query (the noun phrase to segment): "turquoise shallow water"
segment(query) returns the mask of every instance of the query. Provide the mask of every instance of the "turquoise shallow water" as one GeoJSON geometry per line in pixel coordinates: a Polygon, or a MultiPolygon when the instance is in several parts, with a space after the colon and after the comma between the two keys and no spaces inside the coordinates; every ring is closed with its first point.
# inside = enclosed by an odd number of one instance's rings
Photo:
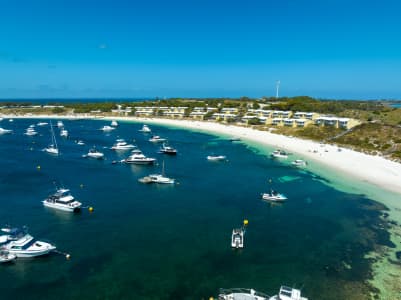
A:
{"type": "Polygon", "coordinates": [[[72,136],[68,139],[58,139],[62,156],[53,157],[41,151],[50,141],[49,127],[38,127],[41,136],[27,137],[21,134],[35,120],[16,120],[3,126],[14,129],[14,134],[0,136],[0,221],[17,225],[28,225],[33,236],[54,242],[60,250],[71,254],[71,260],[67,261],[60,254],[31,260],[19,260],[14,264],[0,267],[0,288],[3,296],[18,299],[207,299],[218,294],[219,287],[249,287],[272,294],[283,284],[302,287],[304,294],[312,299],[362,299],[369,288],[364,281],[370,277],[370,261],[363,256],[378,244],[390,245],[385,225],[379,217],[385,207],[362,196],[340,192],[325,184],[323,179],[311,173],[287,166],[258,153],[241,143],[235,143],[206,134],[152,126],[156,133],[167,138],[180,151],[176,158],[155,153],[159,147],[146,140],[150,137],[139,132],[140,124],[121,123],[119,128],[112,133],[106,134],[98,130],[106,122],[98,121],[63,121],[72,136]],[[59,182],[71,189],[76,198],[96,209],[92,214],[86,211],[74,215],[45,209],[40,201],[53,191],[53,181],[59,182]],[[108,149],[118,137],[134,141],[144,153],[158,158],[159,166],[132,166],[110,163],[127,157],[128,153],[118,154],[108,149]],[[177,179],[179,184],[172,186],[143,185],[137,182],[138,178],[160,170],[164,159],[166,175],[177,179]],[[249,220],[244,251],[233,251],[230,247],[231,228],[239,226],[245,218],[249,220]],[[287,195],[290,200],[283,205],[270,205],[260,200],[260,194],[271,186],[287,195]],[[106,160],[102,161],[81,158],[93,144],[105,152],[106,160]],[[208,162],[205,157],[211,154],[225,154],[229,162],[208,162]],[[74,144],[77,139],[85,140],[87,147],[74,144]]]}

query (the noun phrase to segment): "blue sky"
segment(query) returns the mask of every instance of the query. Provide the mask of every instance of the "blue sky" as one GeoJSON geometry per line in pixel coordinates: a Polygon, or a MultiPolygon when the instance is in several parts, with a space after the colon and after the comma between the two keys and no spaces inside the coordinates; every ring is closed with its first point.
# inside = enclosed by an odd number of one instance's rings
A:
{"type": "Polygon", "coordinates": [[[227,97],[275,95],[275,80],[281,80],[280,94],[284,96],[307,95],[323,98],[352,99],[401,98],[401,1],[303,0],[249,0],[245,1],[207,0],[150,0],[146,1],[60,0],[0,0],[0,98],[139,97],[227,97]]]}

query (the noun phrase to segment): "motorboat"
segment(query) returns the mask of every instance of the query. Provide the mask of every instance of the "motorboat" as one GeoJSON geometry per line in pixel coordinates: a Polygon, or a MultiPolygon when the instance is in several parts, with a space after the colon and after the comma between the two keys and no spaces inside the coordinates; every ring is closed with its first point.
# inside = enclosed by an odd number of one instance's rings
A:
{"type": "Polygon", "coordinates": [[[35,127],[29,127],[25,130],[27,131],[23,134],[29,136],[34,136],[38,134],[37,130],[36,132],[34,128],[35,127]]]}
{"type": "Polygon", "coordinates": [[[243,248],[244,246],[244,236],[245,232],[244,228],[235,228],[237,229],[233,229],[232,233],[231,242],[231,247],[234,248],[238,249],[239,248],[243,248]]]}
{"type": "Polygon", "coordinates": [[[98,159],[102,159],[104,158],[104,154],[103,153],[99,151],[94,148],[91,148],[87,154],[83,156],[86,157],[98,159]]]}
{"type": "Polygon", "coordinates": [[[0,263],[5,263],[13,261],[17,257],[16,255],[11,253],[8,251],[1,249],[0,250],[0,263]]]}
{"type": "Polygon", "coordinates": [[[82,145],[81,146],[86,144],[81,140],[79,140],[75,143],[78,145],[82,145]]]}
{"type": "Polygon", "coordinates": [[[269,191],[271,192],[266,193],[262,193],[262,199],[265,200],[275,202],[283,202],[287,200],[288,198],[283,194],[277,192],[273,190],[269,191]]]}
{"type": "Polygon", "coordinates": [[[165,144],[164,142],[162,146],[159,150],[160,154],[161,153],[172,155],[176,155],[177,154],[177,150],[174,148],[165,144]]]}
{"type": "Polygon", "coordinates": [[[222,155],[209,155],[208,157],[207,155],[207,160],[212,161],[221,161],[226,160],[226,156],[222,155]]]}
{"type": "Polygon", "coordinates": [[[114,127],[118,127],[119,125],[117,121],[116,120],[112,120],[111,125],[110,126],[114,127]]]}
{"type": "Polygon", "coordinates": [[[45,126],[49,124],[46,122],[39,122],[38,121],[37,126],[45,126]]]}
{"type": "Polygon", "coordinates": [[[231,142],[241,141],[240,137],[236,137],[234,136],[229,139],[231,142]]]}
{"type": "Polygon", "coordinates": [[[309,300],[305,297],[302,297],[301,292],[301,290],[293,288],[286,286],[281,286],[279,292],[279,294],[272,297],[268,300],[309,300]]]}
{"type": "Polygon", "coordinates": [[[252,289],[236,288],[232,288],[234,289],[220,289],[220,291],[218,299],[221,300],[269,300],[270,298],[269,296],[260,292],[258,292],[252,289]]]}
{"type": "Polygon", "coordinates": [[[64,127],[64,125],[62,121],[60,119],[57,123],[57,127],[62,128],[64,127]]]}
{"type": "Polygon", "coordinates": [[[124,160],[125,163],[136,164],[154,164],[156,160],[155,158],[146,157],[139,149],[136,149],[132,151],[131,154],[128,158],[124,160]]]}
{"type": "Polygon", "coordinates": [[[299,159],[297,159],[293,161],[292,160],[291,165],[298,167],[303,167],[307,165],[307,162],[303,160],[299,159]]]}
{"type": "Polygon", "coordinates": [[[68,137],[69,134],[68,131],[69,130],[63,129],[60,131],[60,136],[63,137],[68,137]]]}
{"type": "Polygon", "coordinates": [[[13,132],[13,130],[7,129],[3,129],[5,128],[0,127],[0,134],[8,134],[13,132]]]}
{"type": "Polygon", "coordinates": [[[59,151],[56,140],[53,127],[50,121],[51,137],[51,142],[48,147],[44,148],[43,151],[44,151],[51,154],[58,155],[59,153],[59,151]]]}
{"type": "Polygon", "coordinates": [[[9,122],[13,122],[15,121],[11,118],[10,120],[9,118],[9,122]]]}
{"type": "Polygon", "coordinates": [[[55,193],[49,196],[49,197],[42,201],[44,206],[61,210],[71,212],[77,212],[81,209],[82,203],[81,203],[74,198],[71,194],[69,189],[61,188],[57,189],[55,193]]]}
{"type": "Polygon", "coordinates": [[[157,135],[153,135],[149,140],[149,142],[156,142],[154,143],[161,142],[165,142],[166,140],[165,138],[161,138],[161,137],[157,135]]]}
{"type": "Polygon", "coordinates": [[[101,130],[105,132],[109,132],[115,130],[115,128],[107,125],[103,126],[100,130],[101,130]]]}
{"type": "Polygon", "coordinates": [[[25,228],[3,228],[2,231],[7,233],[9,242],[3,246],[4,249],[17,257],[25,257],[23,258],[35,257],[45,255],[56,249],[56,247],[52,244],[34,239],[27,231],[25,228]]]}
{"type": "Polygon", "coordinates": [[[145,133],[150,133],[151,131],[151,130],[147,125],[143,125],[142,129],[138,130],[145,133]]]}
{"type": "Polygon", "coordinates": [[[280,158],[284,159],[288,158],[288,153],[282,150],[278,149],[274,151],[271,154],[272,157],[275,158],[280,158]]]}
{"type": "Polygon", "coordinates": [[[281,286],[278,294],[271,297],[263,293],[255,291],[254,289],[245,289],[241,288],[227,289],[220,289],[220,291],[218,299],[221,300],[309,300],[306,298],[301,296],[301,290],[285,286],[281,286]]]}
{"type": "Polygon", "coordinates": [[[113,150],[128,150],[133,149],[136,147],[132,144],[128,144],[124,139],[117,139],[115,144],[110,148],[113,150]]]}

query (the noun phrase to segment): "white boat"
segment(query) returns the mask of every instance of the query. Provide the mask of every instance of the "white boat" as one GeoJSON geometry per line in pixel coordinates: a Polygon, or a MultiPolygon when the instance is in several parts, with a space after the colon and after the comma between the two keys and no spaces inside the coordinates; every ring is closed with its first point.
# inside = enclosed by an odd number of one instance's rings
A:
{"type": "Polygon", "coordinates": [[[208,157],[207,155],[207,160],[214,161],[221,161],[226,160],[226,156],[222,155],[217,155],[219,156],[213,155],[209,155],[208,157]]]}
{"type": "Polygon", "coordinates": [[[0,248],[0,263],[5,263],[13,261],[15,258],[16,260],[16,255],[11,253],[9,253],[9,251],[4,250],[0,248]]]}
{"type": "Polygon", "coordinates": [[[133,149],[136,147],[132,144],[128,144],[124,139],[118,139],[115,144],[110,148],[113,150],[128,150],[133,149]]]}
{"type": "Polygon", "coordinates": [[[54,245],[44,242],[35,240],[25,229],[14,228],[7,230],[9,242],[3,246],[4,249],[17,257],[24,257],[26,258],[31,257],[35,257],[45,255],[56,249],[54,245]]]}
{"type": "Polygon", "coordinates": [[[51,122],[50,121],[51,137],[51,142],[48,147],[44,148],[43,150],[48,153],[58,155],[59,153],[59,151],[56,140],[53,127],[51,122]]]}
{"type": "Polygon", "coordinates": [[[65,126],[64,125],[62,121],[58,121],[57,123],[57,127],[61,128],[65,126]]]}
{"type": "Polygon", "coordinates": [[[77,143],[77,145],[81,145],[81,146],[86,144],[81,140],[79,140],[75,143],[77,143]]]}
{"type": "Polygon", "coordinates": [[[38,121],[37,126],[45,126],[49,124],[46,122],[39,122],[38,121]]]}
{"type": "Polygon", "coordinates": [[[109,126],[116,127],[119,125],[117,121],[116,120],[112,120],[111,125],[109,126]]]}
{"type": "Polygon", "coordinates": [[[0,134],[8,134],[13,132],[13,130],[7,129],[3,129],[5,128],[0,127],[0,134]]]}
{"type": "Polygon", "coordinates": [[[85,155],[83,156],[86,157],[98,159],[102,159],[104,158],[104,154],[103,153],[99,151],[94,148],[90,149],[88,153],[85,155]]]}
{"type": "Polygon", "coordinates": [[[306,298],[301,296],[301,291],[297,289],[285,286],[281,286],[280,291],[279,289],[279,294],[271,297],[263,293],[250,289],[237,288],[231,289],[220,289],[220,291],[218,299],[221,300],[309,300],[306,298]]]}
{"type": "Polygon", "coordinates": [[[146,133],[150,133],[151,131],[151,130],[147,125],[143,125],[142,129],[138,131],[140,131],[146,133]]]}
{"type": "Polygon", "coordinates": [[[174,148],[165,144],[164,142],[162,146],[159,150],[160,154],[161,153],[172,155],[176,155],[177,154],[177,150],[174,148]]]}
{"type": "Polygon", "coordinates": [[[165,138],[161,138],[161,137],[157,135],[153,135],[149,140],[149,142],[165,142],[166,140],[165,138]]]}
{"type": "Polygon", "coordinates": [[[303,167],[307,165],[307,162],[303,160],[299,159],[297,159],[293,161],[290,163],[294,166],[299,167],[303,167]]]}
{"type": "Polygon", "coordinates": [[[38,134],[33,127],[29,127],[25,130],[27,131],[23,134],[29,136],[34,136],[38,134]]]}
{"type": "Polygon", "coordinates": [[[44,206],[61,210],[71,212],[76,212],[80,210],[82,205],[83,204],[76,200],[75,199],[71,194],[69,189],[65,189],[61,188],[56,190],[56,193],[53,194],[44,200],[42,202],[44,206]]]}
{"type": "Polygon", "coordinates": [[[156,160],[155,158],[150,158],[145,156],[140,150],[136,149],[137,150],[133,150],[131,154],[128,158],[124,160],[125,163],[136,164],[154,164],[156,160]]]}
{"type": "Polygon", "coordinates": [[[263,193],[262,195],[262,199],[265,200],[275,202],[283,202],[287,200],[288,198],[283,194],[277,192],[273,190],[272,189],[270,193],[263,193]]]}
{"type": "Polygon", "coordinates": [[[282,150],[278,149],[274,151],[271,154],[272,157],[275,158],[281,158],[285,159],[288,158],[288,153],[282,150]]]}
{"type": "Polygon", "coordinates": [[[244,246],[244,236],[245,232],[244,228],[236,228],[238,229],[233,229],[232,233],[231,242],[231,247],[234,248],[238,249],[239,248],[243,248],[244,246]]]}
{"type": "Polygon", "coordinates": [[[165,176],[164,162],[163,160],[162,169],[162,174],[152,174],[147,176],[149,179],[151,183],[168,184],[174,184],[175,180],[171,178],[169,178],[165,176]]]}
{"type": "Polygon", "coordinates": [[[69,130],[63,129],[60,131],[60,136],[63,137],[68,137],[69,134],[68,131],[69,130]]]}
{"type": "Polygon", "coordinates": [[[9,122],[14,122],[14,120],[13,119],[9,119],[9,122]]]}
{"type": "Polygon", "coordinates": [[[229,139],[231,142],[240,141],[241,141],[240,137],[236,137],[234,136],[229,139]]]}
{"type": "Polygon", "coordinates": [[[101,130],[105,132],[109,132],[115,130],[115,128],[107,125],[103,126],[100,130],[101,130]]]}

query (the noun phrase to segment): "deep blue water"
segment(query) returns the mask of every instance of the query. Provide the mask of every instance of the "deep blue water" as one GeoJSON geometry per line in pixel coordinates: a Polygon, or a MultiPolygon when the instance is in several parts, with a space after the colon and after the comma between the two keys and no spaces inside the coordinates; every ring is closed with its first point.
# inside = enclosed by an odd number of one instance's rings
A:
{"type": "Polygon", "coordinates": [[[0,288],[2,297],[17,299],[207,299],[218,294],[218,288],[249,287],[272,294],[283,284],[302,287],[305,295],[312,299],[362,299],[368,289],[365,281],[370,275],[370,261],[363,256],[377,244],[389,244],[387,232],[379,226],[382,206],[362,195],[344,194],[324,184],[324,180],[308,172],[286,166],[244,145],[206,134],[155,126],[151,126],[156,133],[169,139],[171,145],[179,150],[177,157],[165,156],[157,153],[158,146],[147,141],[150,136],[138,132],[142,124],[121,123],[118,129],[108,135],[98,130],[109,121],[63,121],[71,136],[63,140],[55,129],[61,154],[58,158],[41,151],[50,141],[49,127],[37,127],[41,136],[29,137],[23,135],[25,128],[39,120],[15,120],[12,124],[3,119],[1,127],[15,129],[13,134],[0,136],[0,221],[18,226],[27,225],[32,235],[55,243],[60,251],[71,253],[70,261],[57,254],[31,260],[17,260],[15,264],[0,267],[0,288]],[[78,214],[63,213],[44,208],[41,201],[54,190],[53,181],[70,188],[76,198],[95,209],[92,214],[85,210],[78,214]],[[133,166],[111,163],[126,157],[129,153],[119,154],[109,150],[116,138],[132,139],[146,155],[158,157],[159,166],[133,166]],[[138,182],[138,178],[160,170],[164,159],[166,176],[175,178],[179,184],[172,186],[145,185],[138,182]],[[249,220],[244,250],[234,252],[230,247],[231,230],[240,225],[245,218],[249,220]],[[288,203],[273,206],[260,200],[259,194],[271,186],[289,197],[288,203]],[[92,145],[105,152],[106,159],[102,161],[81,158],[92,145]],[[227,154],[228,162],[208,162],[205,157],[211,154],[227,154]],[[79,139],[85,140],[86,146],[79,146],[74,142],[79,139]]]}

